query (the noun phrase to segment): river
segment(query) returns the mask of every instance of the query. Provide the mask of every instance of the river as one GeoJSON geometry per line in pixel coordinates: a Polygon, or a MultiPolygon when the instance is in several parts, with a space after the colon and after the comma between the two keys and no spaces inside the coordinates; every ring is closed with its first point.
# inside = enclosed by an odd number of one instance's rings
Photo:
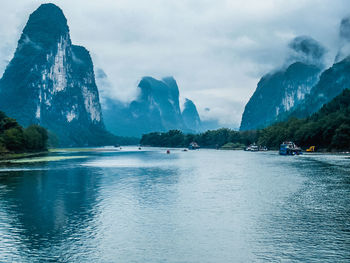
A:
{"type": "Polygon", "coordinates": [[[255,152],[204,150],[183,152],[179,149],[171,149],[171,154],[166,154],[166,149],[126,147],[118,151],[108,148],[99,151],[87,149],[59,151],[42,158],[23,159],[15,163],[0,165],[0,262],[199,262],[350,262],[350,155],[305,154],[300,156],[280,156],[275,152],[255,152]]]}

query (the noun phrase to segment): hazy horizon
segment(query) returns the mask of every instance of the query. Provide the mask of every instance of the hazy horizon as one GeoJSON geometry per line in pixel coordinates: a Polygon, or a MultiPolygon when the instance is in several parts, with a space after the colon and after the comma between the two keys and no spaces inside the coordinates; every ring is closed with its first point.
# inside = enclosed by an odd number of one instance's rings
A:
{"type": "MultiPolygon", "coordinates": [[[[96,70],[101,69],[107,74],[110,85],[99,85],[101,97],[111,97],[126,101],[132,100],[137,94],[137,83],[145,75],[161,78],[165,76],[174,76],[178,83],[182,99],[188,98],[194,101],[203,120],[218,119],[223,126],[238,127],[244,107],[255,89],[259,79],[266,73],[282,66],[290,55],[288,44],[294,37],[302,35],[310,36],[325,46],[326,54],[324,61],[325,67],[330,67],[339,48],[339,27],[341,19],[349,14],[345,0],[329,1],[295,1],[291,4],[284,1],[205,1],[191,0],[178,2],[174,1],[119,1],[105,0],[94,2],[60,0],[51,2],[57,4],[63,11],[67,18],[73,44],[85,46],[91,53],[96,70]]],[[[30,14],[42,3],[47,1],[24,0],[16,1],[3,0],[0,12],[2,21],[0,28],[1,41],[0,46],[0,68],[1,74],[12,57],[22,30],[30,14]]]]}

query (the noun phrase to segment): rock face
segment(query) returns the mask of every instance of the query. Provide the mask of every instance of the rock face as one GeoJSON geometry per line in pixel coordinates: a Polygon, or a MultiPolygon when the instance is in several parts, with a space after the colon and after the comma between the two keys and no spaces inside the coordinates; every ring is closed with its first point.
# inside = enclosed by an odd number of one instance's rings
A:
{"type": "Polygon", "coordinates": [[[257,89],[246,106],[243,115],[240,130],[251,130],[261,128],[263,128],[276,121],[279,115],[289,111],[301,103],[304,99],[306,95],[310,93],[311,88],[317,83],[319,74],[321,69],[313,65],[308,65],[300,62],[296,62],[288,67],[285,71],[281,71],[266,75],[259,81],[257,89]]]}
{"type": "MultiPolygon", "coordinates": [[[[126,136],[135,136],[139,137],[146,133],[167,131],[173,129],[179,129],[186,132],[195,132],[190,127],[186,126],[180,109],[179,98],[179,90],[176,82],[173,77],[167,77],[160,80],[150,77],[143,77],[138,86],[140,90],[139,97],[128,105],[124,105],[117,101],[107,100],[104,108],[104,112],[106,127],[111,131],[119,135],[126,136]]],[[[187,109],[185,113],[187,119],[189,117],[189,113],[187,109]]],[[[196,111],[200,123],[200,120],[197,111],[196,111]]]]}
{"type": "Polygon", "coordinates": [[[39,124],[47,128],[58,136],[62,145],[96,145],[101,144],[101,135],[106,133],[103,122],[98,90],[96,86],[92,60],[89,53],[84,47],[72,45],[66,18],[61,9],[53,4],[44,4],[31,14],[22,34],[13,58],[7,67],[0,83],[0,109],[13,118],[17,119],[19,123],[25,126],[32,124],[39,124]]]}
{"type": "Polygon", "coordinates": [[[190,129],[195,131],[199,131],[202,130],[201,121],[196,107],[194,103],[190,100],[186,98],[186,100],[184,104],[184,109],[182,113],[182,115],[185,125],[190,129]]]}
{"type": "Polygon", "coordinates": [[[291,117],[305,118],[316,112],[324,105],[340,94],[341,94],[343,90],[350,87],[350,21],[350,17],[346,17],[341,21],[339,29],[339,51],[335,58],[335,63],[321,74],[319,81],[312,89],[310,93],[306,95],[304,100],[296,107],[285,114],[284,119],[291,117]]]}
{"type": "Polygon", "coordinates": [[[291,116],[302,118],[306,117],[319,110],[323,105],[327,103],[340,94],[341,94],[344,89],[350,89],[350,55],[348,57],[337,63],[322,73],[319,81],[312,89],[310,94],[306,96],[304,101],[289,114],[289,118],[291,116]]]}
{"type": "Polygon", "coordinates": [[[287,113],[294,109],[304,101],[305,97],[310,93],[313,86],[318,82],[320,74],[322,70],[323,58],[325,50],[318,42],[308,37],[303,36],[293,39],[289,45],[291,52],[290,56],[287,61],[291,64],[285,69],[270,73],[264,76],[259,82],[256,90],[246,106],[242,118],[240,130],[252,130],[265,127],[278,120],[282,120],[287,118],[287,113]]]}
{"type": "Polygon", "coordinates": [[[150,128],[156,127],[170,130],[168,129],[184,128],[184,124],[182,118],[179,103],[179,91],[175,80],[171,77],[165,78],[159,81],[151,77],[144,77],[139,84],[140,92],[139,98],[131,103],[130,106],[131,113],[136,122],[140,123],[144,127],[148,123],[150,128]]]}

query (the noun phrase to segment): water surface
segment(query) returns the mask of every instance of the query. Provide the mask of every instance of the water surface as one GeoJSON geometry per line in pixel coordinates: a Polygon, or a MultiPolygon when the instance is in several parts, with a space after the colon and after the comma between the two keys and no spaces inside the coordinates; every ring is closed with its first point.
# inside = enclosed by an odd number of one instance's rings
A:
{"type": "Polygon", "coordinates": [[[254,153],[239,151],[204,150],[183,152],[173,149],[170,155],[165,154],[165,149],[156,148],[139,150],[131,147],[118,151],[68,151],[52,153],[49,157],[0,166],[0,262],[299,262],[350,262],[350,158],[345,155],[328,155],[280,156],[275,152],[254,153]]]}

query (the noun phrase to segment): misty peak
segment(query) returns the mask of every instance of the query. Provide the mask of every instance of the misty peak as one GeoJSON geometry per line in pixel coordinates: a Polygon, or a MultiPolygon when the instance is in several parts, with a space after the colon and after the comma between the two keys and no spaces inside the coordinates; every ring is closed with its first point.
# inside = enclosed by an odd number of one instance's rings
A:
{"type": "Polygon", "coordinates": [[[167,76],[163,78],[162,77],[162,81],[168,83],[176,84],[177,86],[176,81],[173,76],[167,76]]]}
{"type": "Polygon", "coordinates": [[[350,16],[343,18],[341,21],[339,29],[339,37],[340,39],[339,44],[339,49],[335,59],[335,63],[339,62],[344,59],[348,57],[350,54],[350,16]]]}
{"type": "Polygon", "coordinates": [[[65,17],[61,8],[56,5],[52,3],[45,3],[47,4],[42,4],[31,14],[32,18],[37,17],[56,19],[59,18],[67,22],[66,18],[65,17]]]}
{"type": "Polygon", "coordinates": [[[194,106],[194,105],[193,101],[187,98],[185,98],[185,100],[184,107],[187,108],[194,106]]]}
{"type": "Polygon", "coordinates": [[[166,94],[170,93],[173,98],[177,100],[179,95],[179,90],[176,81],[173,77],[166,77],[160,80],[158,80],[154,78],[149,76],[144,76],[141,80],[138,86],[141,90],[142,94],[141,96],[147,96],[150,94],[152,94],[156,96],[162,94],[161,96],[165,96],[164,94],[166,94]]]}
{"type": "Polygon", "coordinates": [[[314,39],[308,36],[298,36],[291,41],[288,46],[290,48],[292,52],[290,60],[301,62],[308,64],[321,65],[323,64],[324,56],[326,52],[326,50],[321,43],[320,43],[314,39]]]}
{"type": "Polygon", "coordinates": [[[341,39],[343,39],[350,42],[350,15],[349,17],[343,18],[341,21],[340,28],[340,32],[339,32],[341,39]]]}

